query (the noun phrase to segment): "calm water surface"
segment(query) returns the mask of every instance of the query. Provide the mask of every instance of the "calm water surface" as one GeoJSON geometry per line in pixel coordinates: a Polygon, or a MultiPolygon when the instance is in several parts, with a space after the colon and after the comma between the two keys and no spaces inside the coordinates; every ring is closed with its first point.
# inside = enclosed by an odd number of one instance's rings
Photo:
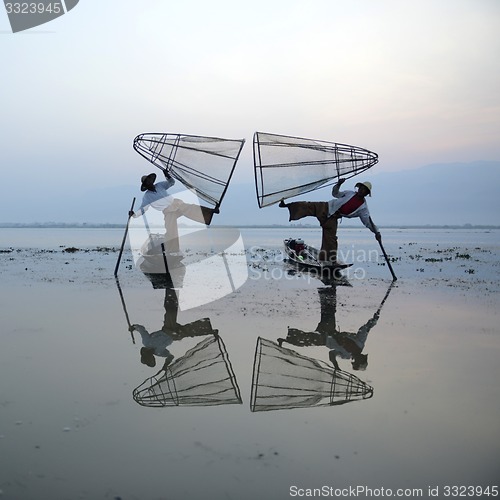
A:
{"type": "MultiPolygon", "coordinates": [[[[18,248],[34,248],[49,249],[66,246],[90,247],[97,246],[120,246],[123,236],[124,230],[120,228],[48,228],[0,228],[0,248],[7,248],[11,246],[18,248]]],[[[408,229],[388,228],[383,230],[384,242],[405,243],[409,242],[428,243],[438,243],[445,245],[489,244],[498,245],[500,237],[500,229],[408,229]]],[[[247,246],[263,244],[273,247],[281,247],[283,238],[300,235],[306,240],[318,245],[320,241],[320,233],[317,228],[277,228],[243,228],[241,231],[247,246]]],[[[373,238],[371,233],[363,229],[339,227],[339,239],[347,247],[360,242],[372,242],[373,238]]]]}
{"type": "MultiPolygon", "coordinates": [[[[391,254],[400,259],[393,264],[400,279],[392,286],[387,268],[369,261],[367,278],[335,286],[301,276],[269,272],[287,265],[273,260],[284,236],[299,235],[314,243],[319,231],[278,229],[244,229],[242,233],[251,263],[260,272],[233,293],[194,309],[177,310],[174,293],[155,287],[125,259],[118,284],[111,277],[117,254],[32,254],[40,269],[22,278],[31,254],[1,253],[0,448],[0,497],[9,499],[72,498],[152,499],[289,498],[294,488],[353,487],[380,489],[422,489],[421,498],[429,498],[429,488],[457,485],[490,487],[499,483],[500,420],[498,294],[489,283],[498,279],[499,233],[494,231],[385,230],[384,243],[391,254]],[[270,249],[264,271],[263,259],[252,260],[252,246],[270,249]],[[454,256],[452,261],[424,262],[426,254],[454,256]],[[468,259],[455,256],[472,253],[468,259]]],[[[1,248],[39,248],[120,246],[122,230],[0,230],[1,248]]],[[[364,230],[341,229],[341,244],[356,249],[377,248],[372,236],[364,230]]]]}

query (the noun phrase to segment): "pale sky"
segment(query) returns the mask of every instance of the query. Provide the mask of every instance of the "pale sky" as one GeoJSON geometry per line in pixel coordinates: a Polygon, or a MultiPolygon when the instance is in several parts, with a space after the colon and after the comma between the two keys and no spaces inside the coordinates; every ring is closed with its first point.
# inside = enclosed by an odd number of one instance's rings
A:
{"type": "Polygon", "coordinates": [[[380,163],[375,167],[379,173],[409,169],[435,163],[500,159],[500,0],[256,0],[252,1],[160,0],[82,0],[74,9],[54,21],[25,32],[12,34],[4,8],[0,4],[1,114],[2,181],[0,191],[3,206],[0,221],[17,221],[11,205],[21,184],[30,197],[23,207],[41,215],[32,219],[43,220],[43,199],[68,191],[136,184],[140,175],[152,169],[131,147],[134,136],[146,132],[165,132],[247,139],[234,182],[249,182],[249,189],[254,191],[251,141],[255,130],[353,144],[379,153],[380,163]]]}

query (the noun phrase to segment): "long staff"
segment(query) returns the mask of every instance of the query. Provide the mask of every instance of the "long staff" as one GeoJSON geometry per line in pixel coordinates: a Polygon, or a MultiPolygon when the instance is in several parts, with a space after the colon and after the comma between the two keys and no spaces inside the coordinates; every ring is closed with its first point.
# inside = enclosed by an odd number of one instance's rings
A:
{"type": "MultiPolygon", "coordinates": [[[[387,254],[385,250],[381,241],[379,240],[377,240],[379,244],[388,266],[393,278],[393,282],[394,281],[398,280],[393,270],[392,266],[390,262],[387,254]]],[[[373,226],[374,224],[372,220],[370,216],[370,221],[373,226]]]]}
{"type": "Polygon", "coordinates": [[[384,256],[388,266],[393,278],[393,281],[396,281],[397,279],[385,250],[383,246],[381,241],[378,240],[379,244],[384,256]]]}
{"type": "MultiPolygon", "coordinates": [[[[129,214],[127,221],[123,238],[117,262],[115,267],[114,274],[115,278],[117,275],[119,266],[127,236],[128,232],[129,224],[131,216],[129,214]]],[[[134,196],[130,210],[131,213],[133,210],[136,198],[134,196]]]]}
{"type": "Polygon", "coordinates": [[[130,320],[126,306],[123,294],[119,281],[118,277],[116,277],[116,283],[119,293],[122,305],[123,310],[125,314],[126,319],[131,336],[133,342],[135,345],[135,340],[133,332],[133,329],[130,320]]]}

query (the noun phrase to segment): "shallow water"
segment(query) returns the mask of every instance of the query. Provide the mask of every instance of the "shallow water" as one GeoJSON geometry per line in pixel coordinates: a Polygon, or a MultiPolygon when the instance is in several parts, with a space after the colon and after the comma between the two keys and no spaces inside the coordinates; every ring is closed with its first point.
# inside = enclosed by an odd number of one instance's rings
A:
{"type": "MultiPolygon", "coordinates": [[[[43,251],[26,249],[0,254],[2,341],[0,356],[0,488],[3,498],[118,498],[129,499],[190,498],[288,498],[292,488],[350,487],[396,488],[420,488],[427,499],[429,487],[452,485],[498,485],[500,431],[498,258],[500,254],[498,233],[474,232],[391,231],[383,238],[399,280],[391,287],[390,273],[383,262],[363,261],[365,276],[332,286],[303,273],[290,274],[279,253],[282,238],[296,232],[310,241],[319,235],[313,230],[243,230],[250,279],[235,291],[213,302],[177,311],[179,329],[190,335],[167,346],[176,361],[185,359],[189,350],[214,336],[199,327],[206,317],[224,344],[227,357],[216,365],[175,373],[178,393],[189,385],[190,404],[159,408],[143,407],[133,399],[133,390],[161,370],[164,359],[157,355],[155,368],[141,363],[141,334],[129,331],[129,323],[143,325],[148,332],[158,331],[173,314],[175,304],[163,289],[155,289],[133,265],[130,254],[124,255],[118,286],[112,275],[118,252],[89,247],[87,252],[64,253],[58,245],[84,247],[85,235],[60,240],[43,251]],[[305,376],[304,364],[312,360],[329,373],[334,371],[329,354],[334,347],[340,369],[374,388],[372,397],[332,406],[306,406],[318,400],[296,396],[317,391],[319,377],[305,376]],[[281,380],[267,392],[267,402],[282,402],[283,410],[252,411],[250,404],[257,338],[275,342],[284,338],[282,358],[266,366],[271,372],[265,379],[263,363],[258,382],[281,380]],[[243,404],[202,405],[215,379],[220,385],[227,374],[234,374],[243,404]],[[366,370],[354,370],[349,355],[357,348],[369,356],[366,370]],[[288,372],[290,384],[284,387],[279,375],[288,372]]],[[[345,240],[358,247],[375,246],[363,231],[345,230],[345,240]]],[[[206,362],[203,348],[194,361],[206,362]]],[[[108,238],[95,246],[114,245],[108,238]]]]}

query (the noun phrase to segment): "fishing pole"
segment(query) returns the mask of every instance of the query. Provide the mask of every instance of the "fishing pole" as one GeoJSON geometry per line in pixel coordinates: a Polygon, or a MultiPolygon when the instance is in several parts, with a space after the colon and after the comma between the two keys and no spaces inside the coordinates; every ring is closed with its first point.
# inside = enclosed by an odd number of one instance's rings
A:
{"type": "MultiPolygon", "coordinates": [[[[128,232],[129,224],[131,217],[131,215],[129,215],[127,221],[123,238],[119,254],[115,268],[114,272],[114,276],[116,277],[118,273],[118,269],[120,264],[120,262],[122,255],[128,232]]],[[[134,211],[133,210],[136,198],[134,196],[132,203],[129,213],[134,211]]]]}

